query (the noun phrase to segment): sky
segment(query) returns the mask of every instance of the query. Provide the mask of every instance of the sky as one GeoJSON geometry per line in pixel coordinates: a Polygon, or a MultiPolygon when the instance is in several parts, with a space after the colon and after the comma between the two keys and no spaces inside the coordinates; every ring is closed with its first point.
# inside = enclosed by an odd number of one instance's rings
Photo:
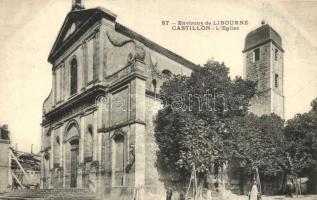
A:
{"type": "MultiPolygon", "coordinates": [[[[246,34],[260,26],[263,19],[269,24],[282,36],[284,52],[284,87],[286,119],[290,119],[297,113],[307,112],[310,108],[310,103],[317,95],[317,0],[305,1],[290,0],[268,1],[244,0],[216,0],[212,1],[200,0],[84,0],[86,8],[101,6],[117,14],[117,21],[151,40],[197,64],[202,64],[212,58],[218,61],[223,61],[230,69],[231,77],[242,75],[243,67],[243,60],[242,51],[246,34]],[[248,26],[240,26],[238,31],[174,31],[171,27],[161,25],[164,20],[176,23],[180,21],[243,20],[248,20],[248,26]]],[[[65,18],[71,7],[71,0],[0,0],[0,40],[1,44],[0,53],[0,125],[9,124],[13,146],[17,143],[19,150],[29,151],[33,143],[35,152],[40,150],[40,144],[42,112],[42,104],[50,92],[52,80],[51,65],[47,62],[47,58],[65,18]]]]}

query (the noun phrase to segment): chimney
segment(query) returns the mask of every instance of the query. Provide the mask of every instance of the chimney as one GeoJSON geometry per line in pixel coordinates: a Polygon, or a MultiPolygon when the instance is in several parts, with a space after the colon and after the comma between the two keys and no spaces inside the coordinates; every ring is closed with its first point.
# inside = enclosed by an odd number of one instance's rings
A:
{"type": "Polygon", "coordinates": [[[8,125],[6,124],[4,124],[3,127],[4,130],[8,130],[8,125]]]}
{"type": "Polygon", "coordinates": [[[83,1],[85,0],[72,0],[72,11],[75,11],[84,9],[84,5],[83,1]]]}

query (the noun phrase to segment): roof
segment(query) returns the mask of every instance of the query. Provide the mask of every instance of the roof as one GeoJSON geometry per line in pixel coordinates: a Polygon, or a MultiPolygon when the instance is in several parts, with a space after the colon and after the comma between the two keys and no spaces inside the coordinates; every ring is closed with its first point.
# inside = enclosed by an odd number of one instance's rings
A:
{"type": "Polygon", "coordinates": [[[173,52],[161,46],[154,42],[135,32],[130,29],[119,23],[116,23],[115,25],[115,29],[116,31],[125,35],[140,42],[147,47],[181,64],[193,70],[197,69],[197,65],[188,60],[173,52]]]}
{"type": "Polygon", "coordinates": [[[249,50],[264,44],[272,41],[283,53],[284,51],[284,49],[282,47],[282,39],[280,35],[269,25],[267,24],[265,24],[260,27],[252,31],[246,36],[245,40],[245,44],[243,52],[245,52],[249,50]]]}
{"type": "MultiPolygon", "coordinates": [[[[11,148],[12,152],[16,157],[24,169],[24,170],[31,171],[39,171],[40,169],[40,155],[38,154],[29,153],[15,150],[16,149],[11,148]]],[[[11,162],[11,169],[17,169],[20,167],[18,167],[16,162],[11,162]]]]}
{"type": "Polygon", "coordinates": [[[149,48],[154,50],[171,59],[191,69],[197,68],[197,65],[186,59],[161,46],[137,33],[126,27],[116,22],[115,22],[117,15],[106,9],[101,7],[96,8],[79,10],[69,12],[63,24],[55,42],[48,58],[48,61],[52,63],[57,58],[77,39],[90,27],[97,21],[101,19],[101,18],[105,18],[115,23],[115,29],[116,31],[125,35],[140,42],[149,48]],[[76,25],[76,29],[73,33],[69,34],[69,30],[74,22],[76,25]]]}

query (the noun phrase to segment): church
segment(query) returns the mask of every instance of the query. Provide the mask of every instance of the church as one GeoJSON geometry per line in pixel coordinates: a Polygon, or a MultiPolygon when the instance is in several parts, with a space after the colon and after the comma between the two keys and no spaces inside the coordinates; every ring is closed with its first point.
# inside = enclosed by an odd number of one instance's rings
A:
{"type": "MultiPolygon", "coordinates": [[[[155,165],[157,147],[155,143],[153,122],[157,112],[161,107],[160,101],[156,98],[156,94],[163,82],[173,74],[181,74],[189,76],[198,66],[190,61],[176,54],[122,25],[116,21],[116,14],[102,7],[85,9],[81,0],[73,0],[72,9],[67,15],[49,55],[48,60],[52,65],[52,90],[43,105],[43,111],[41,143],[41,182],[40,187],[44,189],[63,188],[87,189],[93,191],[105,199],[122,199],[127,196],[140,200],[147,199],[164,199],[166,191],[163,184],[159,179],[159,175],[155,165]]],[[[257,81],[259,86],[252,111],[258,114],[274,112],[281,116],[285,114],[282,106],[284,102],[283,91],[283,50],[280,36],[269,25],[264,25],[247,35],[244,51],[246,78],[257,81]]]]}

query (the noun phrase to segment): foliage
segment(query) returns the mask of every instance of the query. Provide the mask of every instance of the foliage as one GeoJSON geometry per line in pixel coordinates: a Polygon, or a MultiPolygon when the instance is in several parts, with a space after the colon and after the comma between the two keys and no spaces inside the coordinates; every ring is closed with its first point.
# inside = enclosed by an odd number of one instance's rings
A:
{"type": "Polygon", "coordinates": [[[230,138],[228,138],[227,153],[230,160],[230,164],[239,169],[245,169],[247,174],[251,174],[252,169],[258,168],[261,175],[274,177],[282,173],[286,162],[283,129],[283,120],[275,114],[268,115],[264,115],[260,117],[253,115],[255,114],[250,114],[244,117],[235,118],[227,123],[226,124],[230,138]]]}
{"type": "Polygon", "coordinates": [[[299,114],[293,119],[289,120],[284,129],[284,121],[275,114],[258,116],[248,112],[249,101],[255,93],[255,83],[238,77],[232,80],[229,76],[229,70],[223,63],[208,61],[204,66],[192,72],[191,76],[175,75],[163,84],[160,91],[164,106],[158,113],[155,125],[155,136],[159,149],[157,153],[158,160],[157,164],[160,169],[170,172],[173,181],[183,182],[188,181],[193,167],[197,172],[200,179],[213,170],[211,166],[229,162],[230,166],[243,171],[244,175],[251,174],[253,168],[259,169],[261,177],[280,177],[287,174],[303,174],[317,166],[317,98],[312,103],[312,110],[304,114],[299,114]]]}
{"type": "MultiPolygon", "coordinates": [[[[306,113],[302,114],[298,114],[293,118],[287,121],[287,124],[284,131],[287,143],[287,150],[289,159],[292,164],[290,170],[292,173],[303,176],[311,176],[313,173],[316,177],[317,175],[317,123],[317,98],[311,102],[311,107],[312,107],[310,111],[306,113]]],[[[314,183],[317,184],[317,182],[314,183]]]]}
{"type": "Polygon", "coordinates": [[[226,146],[228,142],[228,134],[224,132],[224,127],[226,122],[235,117],[242,117],[246,115],[250,98],[254,95],[255,89],[255,83],[236,77],[233,81],[229,76],[229,70],[224,64],[213,61],[208,61],[205,65],[192,73],[190,77],[180,75],[176,75],[162,85],[160,93],[164,98],[165,107],[159,111],[156,121],[155,136],[159,149],[157,153],[158,159],[158,166],[165,170],[174,172],[179,174],[178,178],[187,179],[194,167],[201,177],[211,171],[211,163],[216,162],[224,162],[228,157],[229,150],[226,146]]]}

